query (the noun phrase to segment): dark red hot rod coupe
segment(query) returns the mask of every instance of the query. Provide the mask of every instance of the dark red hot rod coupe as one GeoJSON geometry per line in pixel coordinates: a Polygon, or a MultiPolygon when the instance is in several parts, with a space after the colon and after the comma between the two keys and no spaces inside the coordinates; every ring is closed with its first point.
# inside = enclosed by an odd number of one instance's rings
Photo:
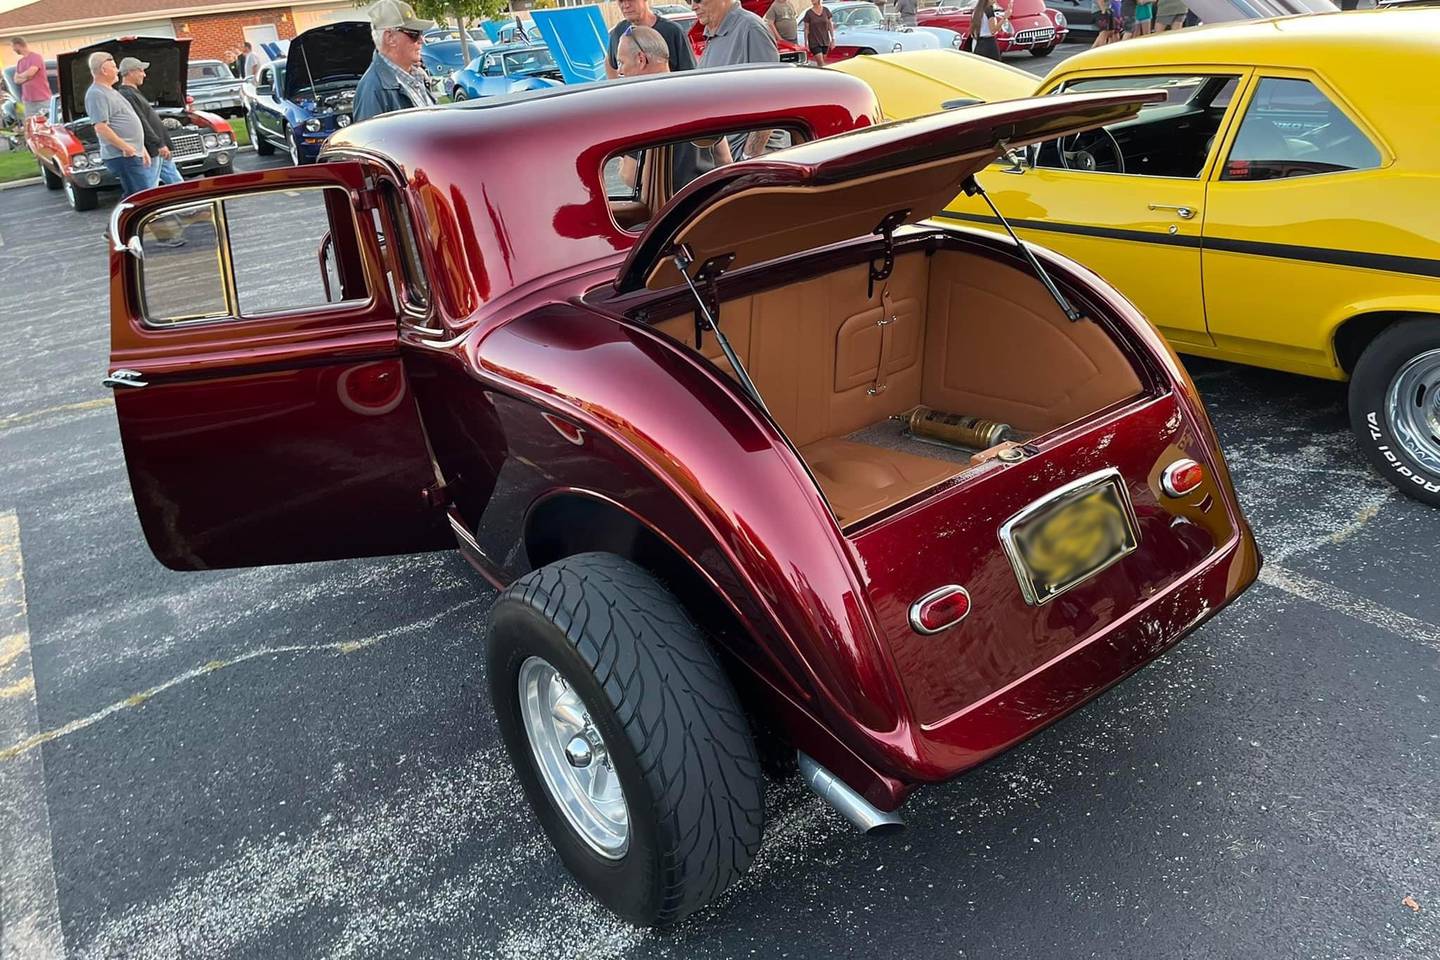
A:
{"type": "Polygon", "coordinates": [[[653,77],[387,115],[337,132],[316,166],[237,174],[131,198],[113,216],[111,374],[134,497],[151,550],[177,571],[457,548],[498,590],[483,652],[499,727],[532,806],[566,865],[599,900],[637,924],[669,923],[715,898],[745,871],[762,840],[763,765],[793,770],[862,829],[893,829],[912,789],[948,779],[1014,745],[1157,656],[1249,586],[1260,561],[1205,412],[1188,376],[1149,323],[1099,277],[1052,253],[929,219],[1005,150],[1116,122],[1157,94],[1103,93],[1003,102],[882,125],[872,90],[848,75],[778,66],[653,77]],[[712,163],[724,134],[792,147],[727,165],[712,163]]]}

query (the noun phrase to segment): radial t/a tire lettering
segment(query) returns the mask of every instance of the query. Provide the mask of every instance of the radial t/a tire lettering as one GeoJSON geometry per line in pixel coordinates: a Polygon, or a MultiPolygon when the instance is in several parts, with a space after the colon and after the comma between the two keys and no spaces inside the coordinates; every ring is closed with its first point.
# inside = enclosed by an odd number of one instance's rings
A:
{"type": "Polygon", "coordinates": [[[1391,325],[1370,343],[1355,366],[1349,389],[1349,406],[1352,429],[1362,450],[1381,475],[1407,495],[1431,505],[1440,506],[1440,318],[1416,318],[1391,325]]]}
{"type": "Polygon", "coordinates": [[[764,821],[763,779],[746,717],[730,683],[707,642],[676,598],[648,572],[616,555],[592,553],[562,559],[520,578],[500,595],[491,611],[487,655],[490,688],[503,739],[534,811],[566,866],[590,893],[622,918],[643,926],[670,924],[713,900],[744,874],[758,849],[764,821]],[[572,773],[585,778],[598,755],[622,787],[625,818],[614,817],[595,830],[584,791],[574,789],[572,773]],[[535,693],[537,671],[555,697],[535,693]],[[555,730],[536,729],[553,717],[555,730]]]}

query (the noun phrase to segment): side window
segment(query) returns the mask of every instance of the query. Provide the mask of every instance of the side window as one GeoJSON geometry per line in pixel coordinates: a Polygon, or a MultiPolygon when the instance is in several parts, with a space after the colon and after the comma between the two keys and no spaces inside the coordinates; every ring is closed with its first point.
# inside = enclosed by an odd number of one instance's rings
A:
{"type": "Polygon", "coordinates": [[[608,158],[601,171],[612,213],[618,225],[633,232],[642,228],[656,209],[688,183],[709,171],[739,160],[762,155],[802,142],[805,138],[800,132],[786,128],[741,130],[633,149],[608,158]]]}
{"type": "Polygon", "coordinates": [[[271,89],[273,80],[271,67],[263,67],[258,73],[256,77],[256,89],[257,93],[269,93],[271,89]]]}
{"type": "Polygon", "coordinates": [[[1239,79],[1235,76],[1182,74],[1092,78],[1072,82],[1055,92],[1071,93],[1162,90],[1168,95],[1164,102],[1144,105],[1135,117],[1040,145],[1034,163],[1036,167],[1171,178],[1198,178],[1204,171],[1216,133],[1220,129],[1239,79]]]}
{"type": "Polygon", "coordinates": [[[363,259],[358,248],[353,209],[346,191],[335,188],[307,188],[236,196],[157,211],[142,222],[139,232],[142,256],[139,266],[144,322],[156,326],[207,320],[222,321],[294,312],[317,312],[368,300],[363,259]]]}
{"type": "Polygon", "coordinates": [[[1381,161],[1380,152],[1362,131],[1318,88],[1308,80],[1267,77],[1261,80],[1248,106],[1221,176],[1225,180],[1268,180],[1378,167],[1381,161]]]}

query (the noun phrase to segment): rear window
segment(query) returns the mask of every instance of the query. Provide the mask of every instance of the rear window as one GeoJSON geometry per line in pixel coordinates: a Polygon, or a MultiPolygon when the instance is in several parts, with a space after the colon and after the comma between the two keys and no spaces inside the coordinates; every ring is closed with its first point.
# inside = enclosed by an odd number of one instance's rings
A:
{"type": "Polygon", "coordinates": [[[189,81],[211,80],[233,78],[224,64],[215,63],[213,64],[190,64],[187,75],[189,81]]]}
{"type": "Polygon", "coordinates": [[[1378,167],[1382,160],[1378,149],[1323,91],[1306,79],[1263,77],[1248,105],[1221,177],[1225,180],[1270,180],[1378,167]]]}

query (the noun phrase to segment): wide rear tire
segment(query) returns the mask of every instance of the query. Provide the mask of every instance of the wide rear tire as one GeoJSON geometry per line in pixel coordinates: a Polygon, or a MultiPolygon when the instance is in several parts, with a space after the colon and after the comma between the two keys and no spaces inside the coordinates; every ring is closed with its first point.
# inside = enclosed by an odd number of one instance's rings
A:
{"type": "Polygon", "coordinates": [[[745,873],[760,845],[764,818],[763,779],[746,717],[713,651],[676,598],[645,570],[615,555],[592,553],[562,559],[523,576],[500,595],[491,612],[487,657],[490,688],[503,739],[535,814],[568,869],[592,895],[621,917],[642,926],[670,924],[712,901],[745,873]],[[623,792],[623,816],[615,816],[615,779],[623,792]],[[601,807],[612,812],[597,827],[593,812],[601,807]]]}
{"type": "Polygon", "coordinates": [[[1353,432],[1363,452],[1379,472],[1402,492],[1429,505],[1440,506],[1440,318],[1414,318],[1388,327],[1368,345],[1354,368],[1349,391],[1349,409],[1353,432]]]}

